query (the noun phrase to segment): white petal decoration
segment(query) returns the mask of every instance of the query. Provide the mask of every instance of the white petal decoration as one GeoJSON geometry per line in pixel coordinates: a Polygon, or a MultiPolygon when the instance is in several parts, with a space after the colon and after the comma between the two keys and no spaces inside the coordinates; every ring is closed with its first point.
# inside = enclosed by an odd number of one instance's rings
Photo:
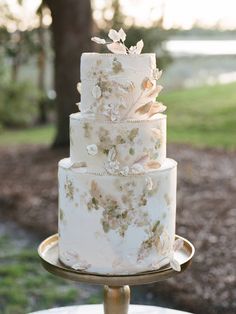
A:
{"type": "Polygon", "coordinates": [[[108,36],[113,42],[117,42],[120,41],[120,35],[116,30],[112,29],[111,29],[108,34],[108,36]]]}
{"type": "Polygon", "coordinates": [[[176,239],[178,240],[175,240],[173,248],[175,252],[176,251],[182,248],[184,244],[184,241],[181,239],[176,239]]]}
{"type": "Polygon", "coordinates": [[[80,94],[81,94],[81,86],[82,88],[81,83],[80,81],[77,85],[77,89],[80,94]]]}
{"type": "Polygon", "coordinates": [[[156,80],[160,79],[160,78],[162,75],[162,69],[161,71],[157,68],[153,70],[153,78],[156,80]]]}
{"type": "Polygon", "coordinates": [[[124,42],[126,39],[126,34],[122,28],[121,28],[118,33],[119,33],[119,35],[120,39],[124,42]]]}
{"type": "Polygon", "coordinates": [[[111,162],[106,162],[104,166],[105,166],[106,171],[110,174],[119,174],[119,169],[120,165],[118,161],[109,161],[111,162]]]}
{"type": "Polygon", "coordinates": [[[115,147],[113,147],[109,150],[108,155],[108,160],[110,161],[114,161],[116,157],[117,153],[115,147]]]}
{"type": "Polygon", "coordinates": [[[170,265],[172,268],[173,269],[176,271],[180,272],[181,271],[181,267],[178,261],[173,258],[170,260],[170,265]]]}
{"type": "Polygon", "coordinates": [[[113,42],[115,43],[107,44],[107,48],[113,53],[118,54],[127,54],[125,45],[122,44],[117,42],[113,42]]]}
{"type": "Polygon", "coordinates": [[[129,168],[130,167],[126,166],[122,168],[120,172],[120,174],[124,176],[128,176],[129,172],[129,168]]]}
{"type": "Polygon", "coordinates": [[[91,40],[96,43],[99,44],[106,44],[106,41],[104,39],[97,37],[92,37],[91,40]]]}
{"type": "Polygon", "coordinates": [[[145,180],[146,184],[147,190],[150,191],[153,189],[153,182],[151,178],[152,177],[147,176],[145,180]]]}
{"type": "Polygon", "coordinates": [[[132,54],[134,54],[136,50],[136,46],[131,46],[129,49],[129,53],[132,54]]]}
{"type": "Polygon", "coordinates": [[[144,46],[144,44],[143,40],[140,40],[136,45],[136,54],[140,54],[144,46]]]}
{"type": "Polygon", "coordinates": [[[118,115],[113,113],[114,112],[111,112],[110,117],[111,121],[113,121],[114,122],[119,120],[119,116],[118,115]]]}
{"type": "Polygon", "coordinates": [[[144,165],[138,164],[140,163],[135,163],[131,168],[131,172],[134,174],[138,174],[146,172],[145,171],[145,170],[143,166],[144,165]]]}
{"type": "Polygon", "coordinates": [[[94,156],[98,153],[98,149],[96,144],[90,144],[92,145],[88,145],[87,148],[86,146],[88,154],[94,156]]]}
{"type": "Polygon", "coordinates": [[[79,270],[81,268],[79,263],[75,263],[77,264],[73,264],[72,267],[71,265],[72,269],[79,270]]]}
{"type": "Polygon", "coordinates": [[[112,52],[118,54],[128,54],[126,53],[133,54],[140,54],[142,50],[144,45],[143,40],[141,40],[135,45],[137,46],[132,46],[128,49],[124,44],[124,42],[126,39],[126,34],[122,28],[118,31],[111,29],[108,34],[108,37],[112,40],[112,44],[103,39],[98,37],[92,37],[91,40],[99,44],[107,44],[107,48],[112,52]]]}
{"type": "Polygon", "coordinates": [[[101,96],[102,95],[100,87],[97,85],[95,86],[94,87],[92,91],[92,94],[95,99],[99,99],[101,96]]]}

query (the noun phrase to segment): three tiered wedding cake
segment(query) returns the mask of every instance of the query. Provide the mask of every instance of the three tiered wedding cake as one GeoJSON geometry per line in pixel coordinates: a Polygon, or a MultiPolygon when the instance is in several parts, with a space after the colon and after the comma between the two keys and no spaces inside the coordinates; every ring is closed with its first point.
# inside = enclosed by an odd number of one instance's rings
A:
{"type": "Polygon", "coordinates": [[[156,67],[155,54],[140,54],[144,43],[140,40],[137,45],[128,49],[124,44],[126,36],[122,29],[118,32],[112,29],[109,33],[110,43],[96,37],[91,39],[98,43],[106,44],[109,50],[115,54],[83,53],[81,60],[81,83],[77,85],[81,94],[80,113],[70,115],[70,158],[59,161],[59,256],[62,263],[77,270],[103,274],[130,274],[157,269],[169,263],[176,271],[181,269],[174,257],[174,249],[181,244],[175,241],[176,181],[177,164],[174,160],[166,158],[166,115],[161,113],[166,108],[155,100],[162,87],[155,84],[162,73],[156,67]]]}

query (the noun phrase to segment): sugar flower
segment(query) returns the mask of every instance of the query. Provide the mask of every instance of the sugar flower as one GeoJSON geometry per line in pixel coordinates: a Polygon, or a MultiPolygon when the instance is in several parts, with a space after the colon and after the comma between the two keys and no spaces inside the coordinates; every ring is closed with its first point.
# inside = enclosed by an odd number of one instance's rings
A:
{"type": "Polygon", "coordinates": [[[98,44],[103,44],[107,45],[108,51],[109,49],[112,53],[121,54],[140,54],[142,50],[144,45],[143,40],[138,41],[138,43],[134,46],[129,47],[131,48],[127,48],[124,43],[126,39],[126,34],[122,28],[118,31],[112,29],[109,31],[108,36],[111,41],[111,42],[101,38],[97,37],[92,37],[91,40],[98,44]]]}

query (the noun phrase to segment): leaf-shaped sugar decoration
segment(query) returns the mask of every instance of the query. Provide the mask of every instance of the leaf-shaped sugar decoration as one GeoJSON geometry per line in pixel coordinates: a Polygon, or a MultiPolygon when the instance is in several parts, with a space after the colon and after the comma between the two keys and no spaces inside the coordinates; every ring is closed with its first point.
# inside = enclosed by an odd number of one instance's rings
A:
{"type": "Polygon", "coordinates": [[[158,161],[152,160],[150,161],[146,164],[146,166],[147,168],[152,169],[157,169],[161,167],[160,163],[158,161]]]}
{"type": "Polygon", "coordinates": [[[170,265],[172,268],[173,269],[176,271],[180,272],[181,271],[181,267],[179,263],[176,259],[172,258],[170,261],[170,265]]]}
{"type": "Polygon", "coordinates": [[[77,85],[77,89],[80,94],[81,94],[81,86],[82,86],[80,81],[77,85]]]}
{"type": "Polygon", "coordinates": [[[173,250],[176,251],[180,249],[184,246],[184,241],[183,240],[179,238],[180,239],[176,239],[174,243],[173,250]]]}
{"type": "Polygon", "coordinates": [[[160,70],[157,68],[153,70],[153,78],[156,80],[160,79],[160,78],[162,75],[162,70],[160,70]]]}
{"type": "Polygon", "coordinates": [[[115,42],[114,43],[108,44],[107,43],[107,47],[112,53],[121,54],[127,54],[125,45],[121,43],[115,42]]]}
{"type": "Polygon", "coordinates": [[[166,110],[166,105],[165,107],[162,103],[158,102],[154,102],[156,103],[152,103],[151,107],[147,115],[148,115],[148,119],[149,118],[153,116],[158,113],[160,113],[166,110]]]}
{"type": "Polygon", "coordinates": [[[153,103],[151,102],[148,103],[136,109],[135,113],[138,113],[142,115],[147,114],[150,110],[153,103]]]}
{"type": "Polygon", "coordinates": [[[120,40],[120,35],[116,30],[112,29],[111,29],[108,34],[108,37],[114,42],[119,42],[120,40]]]}
{"type": "Polygon", "coordinates": [[[161,85],[157,85],[157,86],[148,92],[147,96],[151,98],[156,99],[156,98],[159,94],[163,88],[161,85]]]}
{"type": "Polygon", "coordinates": [[[153,84],[154,85],[152,81],[148,78],[145,78],[142,83],[142,89],[145,89],[143,90],[148,89],[149,89],[153,88],[153,84]]]}
{"type": "Polygon", "coordinates": [[[144,165],[148,160],[149,158],[148,154],[147,154],[143,156],[139,159],[135,161],[135,165],[136,163],[144,165]]]}
{"type": "Polygon", "coordinates": [[[102,94],[101,89],[98,85],[95,85],[93,89],[92,90],[92,94],[95,99],[99,99],[100,98],[102,94]]]}
{"type": "Polygon", "coordinates": [[[143,40],[140,40],[136,45],[136,52],[134,53],[139,54],[140,54],[144,46],[144,44],[143,40]]]}
{"type": "Polygon", "coordinates": [[[106,41],[104,39],[97,37],[92,37],[91,40],[96,43],[99,44],[106,44],[106,41]]]}
{"type": "Polygon", "coordinates": [[[161,133],[160,129],[156,128],[153,128],[151,129],[155,137],[159,139],[160,137],[161,139],[161,133]]]}
{"type": "Polygon", "coordinates": [[[120,40],[123,42],[126,40],[126,34],[122,28],[121,28],[118,33],[119,33],[120,40]]]}

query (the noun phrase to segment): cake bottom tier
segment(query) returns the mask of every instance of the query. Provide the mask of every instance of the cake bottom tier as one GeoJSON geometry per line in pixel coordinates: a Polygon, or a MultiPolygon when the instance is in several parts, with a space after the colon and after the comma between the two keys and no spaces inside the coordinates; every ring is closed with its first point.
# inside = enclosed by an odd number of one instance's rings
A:
{"type": "Polygon", "coordinates": [[[175,231],[176,197],[176,178],[177,162],[168,158],[160,169],[143,174],[124,176],[115,176],[104,174],[89,173],[88,169],[80,168],[70,168],[70,158],[59,161],[59,184],[59,257],[62,262],[73,269],[102,274],[130,274],[157,269],[171,262],[173,254],[175,231]]]}

